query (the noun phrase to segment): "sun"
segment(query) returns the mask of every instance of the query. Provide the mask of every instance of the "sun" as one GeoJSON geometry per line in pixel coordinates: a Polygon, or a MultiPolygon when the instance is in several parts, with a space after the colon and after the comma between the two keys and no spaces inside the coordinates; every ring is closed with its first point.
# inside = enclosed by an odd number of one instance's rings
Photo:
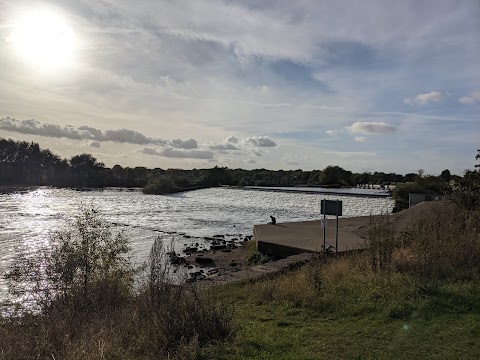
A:
{"type": "Polygon", "coordinates": [[[76,45],[75,36],[73,30],[61,16],[51,11],[45,10],[38,10],[25,15],[17,20],[14,25],[13,31],[10,39],[20,57],[26,62],[34,66],[39,70],[53,70],[70,66],[73,61],[73,56],[76,45]]]}

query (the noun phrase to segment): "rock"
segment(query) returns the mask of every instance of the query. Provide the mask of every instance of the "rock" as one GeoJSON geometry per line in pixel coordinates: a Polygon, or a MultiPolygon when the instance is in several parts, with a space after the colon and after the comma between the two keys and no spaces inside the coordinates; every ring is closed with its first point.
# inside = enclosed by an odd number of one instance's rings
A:
{"type": "Polygon", "coordinates": [[[229,266],[234,267],[238,266],[239,265],[235,262],[231,262],[229,265],[229,266]]]}
{"type": "Polygon", "coordinates": [[[209,264],[213,263],[213,259],[212,258],[204,257],[197,256],[195,259],[195,261],[199,264],[209,264]]]}
{"type": "Polygon", "coordinates": [[[216,250],[221,250],[226,249],[226,245],[222,244],[217,244],[219,245],[212,245],[210,248],[210,249],[215,251],[216,250]]]}
{"type": "Polygon", "coordinates": [[[211,268],[208,272],[209,275],[217,274],[218,273],[218,269],[214,268],[212,270],[211,268]]]}
{"type": "Polygon", "coordinates": [[[174,256],[170,256],[170,260],[171,264],[175,265],[179,265],[185,263],[186,260],[182,257],[175,255],[174,256]]]}
{"type": "Polygon", "coordinates": [[[221,252],[227,253],[231,252],[231,249],[225,249],[220,251],[223,251],[221,252]]]}
{"type": "Polygon", "coordinates": [[[204,237],[205,240],[214,241],[215,239],[211,237],[204,237]]]}
{"type": "Polygon", "coordinates": [[[213,238],[220,238],[224,239],[226,237],[223,235],[213,235],[213,238]]]}

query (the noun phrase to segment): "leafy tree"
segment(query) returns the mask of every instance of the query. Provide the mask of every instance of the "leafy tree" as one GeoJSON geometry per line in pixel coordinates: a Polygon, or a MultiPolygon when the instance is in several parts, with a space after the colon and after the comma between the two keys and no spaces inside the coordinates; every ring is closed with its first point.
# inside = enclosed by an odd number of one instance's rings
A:
{"type": "MultiPolygon", "coordinates": [[[[452,199],[454,203],[463,208],[469,210],[480,210],[480,169],[472,171],[467,170],[462,178],[457,180],[454,185],[452,192],[452,199]]],[[[477,150],[477,153],[475,157],[476,161],[480,160],[480,150],[477,150]]],[[[480,163],[475,164],[475,168],[480,168],[480,163]]]]}
{"type": "Polygon", "coordinates": [[[327,166],[319,175],[320,184],[323,185],[344,185],[342,186],[349,185],[351,182],[352,172],[344,170],[344,169],[338,166],[327,166]]]}
{"type": "Polygon", "coordinates": [[[440,176],[443,180],[449,182],[451,178],[451,174],[449,170],[447,169],[443,171],[442,172],[440,176]]]}

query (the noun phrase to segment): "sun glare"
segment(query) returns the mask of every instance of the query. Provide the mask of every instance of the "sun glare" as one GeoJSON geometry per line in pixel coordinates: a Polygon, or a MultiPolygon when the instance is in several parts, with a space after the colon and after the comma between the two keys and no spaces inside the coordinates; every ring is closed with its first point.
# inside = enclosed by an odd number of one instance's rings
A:
{"type": "Polygon", "coordinates": [[[66,67],[72,64],[75,47],[75,38],[73,30],[62,17],[50,11],[45,10],[41,10],[27,14],[15,23],[13,32],[11,37],[11,41],[22,59],[36,67],[40,70],[53,70],[66,67]]]}

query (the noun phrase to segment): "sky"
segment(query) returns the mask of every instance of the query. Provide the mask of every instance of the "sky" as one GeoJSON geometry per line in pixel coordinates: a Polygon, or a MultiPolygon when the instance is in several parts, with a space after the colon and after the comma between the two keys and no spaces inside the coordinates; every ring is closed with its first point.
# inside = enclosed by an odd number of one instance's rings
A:
{"type": "Polygon", "coordinates": [[[407,173],[423,169],[426,173],[436,175],[446,168],[457,175],[474,166],[476,150],[480,147],[480,0],[353,1],[271,0],[216,1],[194,0],[64,0],[50,1],[0,0],[0,137],[36,142],[63,157],[89,152],[110,167],[115,165],[189,169],[217,167],[320,170],[329,165],[338,165],[355,172],[372,171],[407,173]]]}

